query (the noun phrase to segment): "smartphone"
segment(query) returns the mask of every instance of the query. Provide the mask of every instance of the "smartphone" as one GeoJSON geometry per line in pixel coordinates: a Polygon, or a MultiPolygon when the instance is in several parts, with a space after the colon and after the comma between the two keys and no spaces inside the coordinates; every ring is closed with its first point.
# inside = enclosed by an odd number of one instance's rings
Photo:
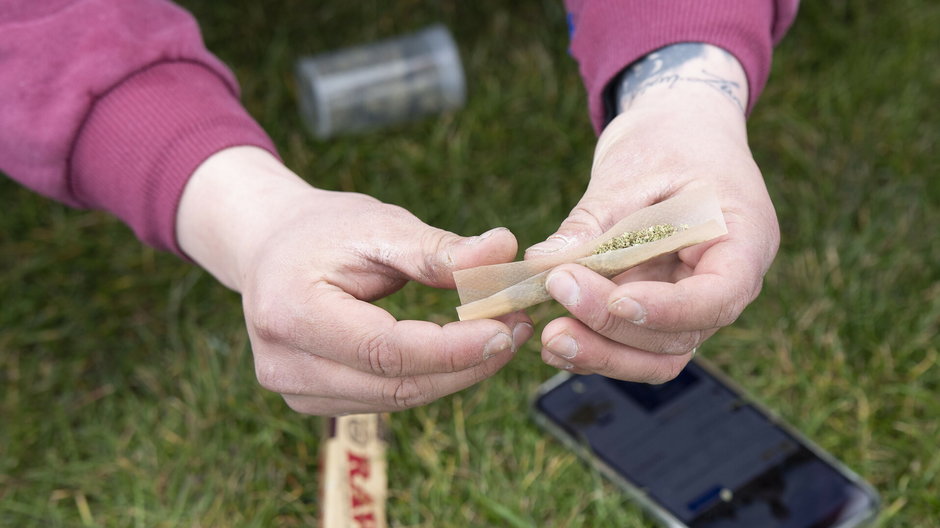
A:
{"type": "Polygon", "coordinates": [[[645,510],[665,526],[675,528],[846,528],[866,525],[876,517],[880,500],[872,486],[766,409],[706,361],[693,360],[674,380],[657,385],[619,381],[596,375],[580,376],[563,372],[542,385],[533,401],[534,419],[637,500],[645,510]]]}

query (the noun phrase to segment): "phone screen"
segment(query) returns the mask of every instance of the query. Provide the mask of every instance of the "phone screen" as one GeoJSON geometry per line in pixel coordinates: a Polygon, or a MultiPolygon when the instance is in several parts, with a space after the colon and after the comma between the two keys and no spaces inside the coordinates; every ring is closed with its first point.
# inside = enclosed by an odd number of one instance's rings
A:
{"type": "Polygon", "coordinates": [[[586,444],[593,455],[691,528],[772,527],[803,528],[836,527],[875,509],[876,498],[801,443],[802,442],[693,361],[675,380],[659,385],[624,382],[597,376],[573,376],[535,401],[537,410],[576,440],[586,444]]]}

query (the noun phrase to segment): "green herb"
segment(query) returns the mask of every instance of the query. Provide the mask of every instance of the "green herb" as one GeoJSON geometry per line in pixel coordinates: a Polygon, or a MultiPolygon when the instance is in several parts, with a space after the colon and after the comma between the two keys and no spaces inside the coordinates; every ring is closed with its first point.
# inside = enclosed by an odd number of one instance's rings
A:
{"type": "Polygon", "coordinates": [[[644,229],[637,230],[624,233],[600,245],[594,252],[594,254],[599,254],[660,240],[668,237],[688,227],[684,225],[678,226],[667,224],[657,224],[644,229]]]}

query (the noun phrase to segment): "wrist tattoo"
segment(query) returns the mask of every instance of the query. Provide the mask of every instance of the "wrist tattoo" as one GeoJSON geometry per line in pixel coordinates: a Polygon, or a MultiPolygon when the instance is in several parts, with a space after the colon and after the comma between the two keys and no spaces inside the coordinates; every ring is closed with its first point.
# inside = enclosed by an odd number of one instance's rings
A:
{"type": "Polygon", "coordinates": [[[718,91],[744,111],[745,105],[742,100],[742,87],[738,82],[713,73],[702,67],[696,69],[696,65],[690,65],[693,61],[709,58],[713,54],[720,54],[727,62],[736,60],[731,54],[720,48],[702,43],[679,43],[662,48],[647,55],[631,65],[623,71],[616,86],[616,103],[618,113],[627,110],[635,99],[653,87],[662,86],[671,88],[680,83],[701,83],[718,91]]]}

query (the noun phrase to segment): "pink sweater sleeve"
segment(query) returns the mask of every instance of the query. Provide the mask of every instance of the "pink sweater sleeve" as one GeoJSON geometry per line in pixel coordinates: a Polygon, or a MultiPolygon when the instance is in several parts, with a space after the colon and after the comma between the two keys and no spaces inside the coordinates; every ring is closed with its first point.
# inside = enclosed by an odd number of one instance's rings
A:
{"type": "Polygon", "coordinates": [[[183,188],[196,167],[211,154],[229,146],[254,145],[275,152],[270,139],[239,103],[237,83],[229,70],[204,48],[197,24],[189,13],[165,0],[9,0],[0,4],[0,170],[33,190],[73,206],[104,209],[125,221],[145,243],[182,254],[175,237],[175,216],[183,188]]]}
{"type": "Polygon", "coordinates": [[[590,115],[596,131],[603,129],[603,92],[608,83],[628,65],[647,54],[666,45],[682,42],[704,42],[720,47],[734,55],[742,65],[748,78],[749,94],[748,112],[752,109],[769,76],[773,45],[781,39],[796,16],[799,0],[566,0],[571,33],[571,52],[579,63],[579,68],[587,89],[590,115]]]}

